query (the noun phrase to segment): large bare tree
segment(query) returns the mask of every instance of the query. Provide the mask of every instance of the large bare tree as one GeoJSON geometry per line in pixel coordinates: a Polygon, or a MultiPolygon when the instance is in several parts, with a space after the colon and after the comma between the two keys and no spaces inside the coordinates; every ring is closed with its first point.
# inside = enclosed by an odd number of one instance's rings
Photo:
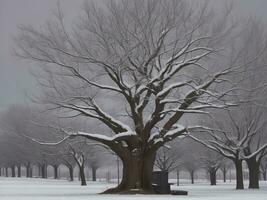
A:
{"type": "Polygon", "coordinates": [[[105,192],[127,192],[133,189],[137,192],[148,193],[152,192],[151,178],[155,158],[157,150],[168,142],[198,127],[189,127],[182,125],[181,118],[187,114],[208,114],[207,109],[225,108],[234,104],[228,101],[228,95],[237,90],[236,86],[227,76],[239,73],[246,64],[240,64],[234,59],[227,59],[233,49],[229,48],[237,36],[238,24],[233,23],[230,6],[226,6],[220,14],[215,16],[209,4],[202,2],[197,5],[191,4],[187,1],[157,0],[138,0],[134,1],[126,0],[113,1],[99,4],[85,2],[83,7],[85,11],[74,26],[65,22],[63,13],[58,5],[54,20],[49,21],[43,28],[37,29],[31,26],[20,26],[20,32],[16,39],[17,43],[16,52],[19,57],[38,62],[41,67],[37,74],[39,83],[44,87],[42,101],[50,105],[49,109],[60,109],[59,113],[74,117],[82,116],[94,123],[100,122],[99,129],[93,129],[86,131],[64,131],[68,137],[84,137],[101,143],[107,146],[119,156],[123,164],[123,177],[119,186],[105,192]]]}

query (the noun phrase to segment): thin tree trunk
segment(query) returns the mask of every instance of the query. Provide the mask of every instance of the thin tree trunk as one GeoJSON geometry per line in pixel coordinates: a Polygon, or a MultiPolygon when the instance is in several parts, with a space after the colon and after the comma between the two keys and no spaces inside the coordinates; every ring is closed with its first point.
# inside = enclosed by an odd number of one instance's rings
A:
{"type": "Polygon", "coordinates": [[[190,172],[191,184],[194,184],[194,170],[191,170],[190,172]]]}
{"type": "Polygon", "coordinates": [[[15,173],[16,175],[15,170],[15,165],[11,166],[11,177],[15,177],[15,173]]]}
{"type": "Polygon", "coordinates": [[[223,178],[223,182],[226,182],[227,172],[226,168],[224,167],[222,168],[223,178]]]}
{"type": "Polygon", "coordinates": [[[29,177],[32,178],[33,176],[33,169],[31,165],[29,168],[29,177]]]}
{"type": "Polygon", "coordinates": [[[41,164],[38,164],[38,177],[41,178],[42,176],[42,168],[41,164]]]}
{"type": "Polygon", "coordinates": [[[30,165],[29,161],[26,165],[26,177],[29,178],[30,176],[30,165]]]}
{"type": "Polygon", "coordinates": [[[92,173],[92,181],[96,181],[96,174],[97,168],[94,166],[91,167],[92,173]]]}
{"type": "Polygon", "coordinates": [[[58,165],[54,165],[53,167],[54,169],[54,179],[58,179],[58,165]]]}
{"type": "Polygon", "coordinates": [[[237,160],[235,161],[236,175],[236,189],[244,189],[243,178],[243,173],[242,164],[242,160],[237,160]]]}
{"type": "Polygon", "coordinates": [[[177,186],[179,186],[179,170],[177,170],[177,186]]]}
{"type": "Polygon", "coordinates": [[[257,162],[256,157],[252,157],[252,158],[246,160],[248,166],[249,172],[249,188],[252,189],[259,189],[259,179],[260,169],[259,171],[260,164],[261,163],[257,162]]]}
{"type": "Polygon", "coordinates": [[[41,168],[41,177],[43,178],[47,178],[47,164],[46,163],[42,163],[41,168]]]}
{"type": "Polygon", "coordinates": [[[263,173],[263,180],[266,181],[267,179],[267,173],[266,169],[263,173]]]}
{"type": "Polygon", "coordinates": [[[74,180],[73,175],[73,167],[72,166],[68,166],[69,171],[70,181],[73,181],[74,180]]]}
{"type": "Polygon", "coordinates": [[[21,177],[21,165],[18,165],[17,168],[17,177],[21,177]]]}
{"type": "Polygon", "coordinates": [[[2,168],[0,166],[0,176],[2,176],[2,168]]]}
{"type": "Polygon", "coordinates": [[[5,167],[5,174],[7,178],[8,176],[8,167],[5,167]]]}

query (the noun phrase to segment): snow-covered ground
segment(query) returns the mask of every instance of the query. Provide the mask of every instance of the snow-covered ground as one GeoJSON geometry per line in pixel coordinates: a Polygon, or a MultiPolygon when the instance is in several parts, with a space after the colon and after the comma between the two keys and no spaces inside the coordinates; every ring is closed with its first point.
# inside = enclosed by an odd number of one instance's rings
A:
{"type": "MultiPolygon", "coordinates": [[[[261,190],[250,190],[246,189],[243,191],[236,191],[234,188],[234,182],[226,184],[219,182],[217,186],[210,186],[205,182],[198,182],[194,185],[188,184],[182,184],[178,189],[190,191],[188,196],[155,195],[104,195],[96,194],[115,184],[108,184],[104,182],[88,182],[88,186],[79,186],[79,182],[69,182],[65,180],[42,179],[36,178],[29,179],[23,178],[6,178],[0,177],[0,200],[73,200],[106,200],[104,199],[113,200],[146,200],[150,199],[157,200],[172,200],[176,199],[195,200],[267,200],[267,182],[261,182],[261,190]]],[[[175,185],[172,189],[176,189],[175,185]]]]}

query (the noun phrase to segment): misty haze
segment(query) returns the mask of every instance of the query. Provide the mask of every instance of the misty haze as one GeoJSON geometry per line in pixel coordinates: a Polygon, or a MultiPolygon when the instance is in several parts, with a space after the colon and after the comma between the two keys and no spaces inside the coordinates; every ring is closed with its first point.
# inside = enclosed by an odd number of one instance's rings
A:
{"type": "Polygon", "coordinates": [[[130,199],[145,200],[152,199],[165,200],[169,199],[208,200],[263,200],[267,198],[267,31],[267,1],[262,0],[95,0],[0,0],[0,177],[0,200],[41,200],[130,199]]]}

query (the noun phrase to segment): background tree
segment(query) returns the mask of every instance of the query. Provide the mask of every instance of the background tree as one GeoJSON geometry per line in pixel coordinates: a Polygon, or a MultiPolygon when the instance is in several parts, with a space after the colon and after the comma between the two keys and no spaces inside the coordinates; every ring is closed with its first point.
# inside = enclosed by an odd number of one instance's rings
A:
{"type": "Polygon", "coordinates": [[[13,163],[11,167],[14,175],[15,167],[17,167],[17,173],[20,178],[21,174],[21,166],[26,167],[26,177],[32,177],[32,165],[34,161],[38,159],[39,153],[39,149],[37,148],[37,144],[33,142],[22,136],[22,135],[26,133],[31,134],[27,131],[30,130],[30,125],[28,122],[32,117],[32,112],[29,107],[20,105],[15,105],[17,106],[12,106],[2,113],[0,121],[2,132],[2,142],[6,144],[5,149],[6,147],[6,156],[9,161],[13,163]]]}
{"type": "Polygon", "coordinates": [[[217,175],[216,177],[217,172],[221,166],[223,162],[224,158],[221,154],[219,154],[216,152],[206,148],[202,150],[200,154],[200,163],[202,166],[206,171],[209,177],[210,183],[212,185],[216,185],[217,181],[217,175]]]}
{"type": "Polygon", "coordinates": [[[87,165],[91,168],[92,176],[92,181],[96,181],[97,179],[97,169],[103,165],[108,158],[107,157],[103,148],[103,147],[98,146],[91,142],[88,142],[88,149],[86,153],[87,163],[87,165]]]}
{"type": "Polygon", "coordinates": [[[191,184],[194,184],[195,182],[195,177],[197,170],[199,170],[201,168],[200,161],[200,157],[199,152],[204,148],[199,145],[200,144],[195,144],[197,143],[186,138],[183,143],[183,152],[181,160],[182,160],[182,167],[189,173],[191,184]]]}
{"type": "Polygon", "coordinates": [[[180,142],[173,142],[169,144],[160,148],[157,153],[157,155],[155,161],[155,167],[156,167],[162,171],[166,171],[171,172],[178,169],[177,168],[181,165],[181,154],[177,152],[182,152],[181,146],[180,142]]]}
{"type": "Polygon", "coordinates": [[[224,158],[220,166],[220,169],[223,175],[223,182],[226,182],[227,177],[227,173],[232,166],[232,164],[231,160],[227,159],[224,158]]]}

